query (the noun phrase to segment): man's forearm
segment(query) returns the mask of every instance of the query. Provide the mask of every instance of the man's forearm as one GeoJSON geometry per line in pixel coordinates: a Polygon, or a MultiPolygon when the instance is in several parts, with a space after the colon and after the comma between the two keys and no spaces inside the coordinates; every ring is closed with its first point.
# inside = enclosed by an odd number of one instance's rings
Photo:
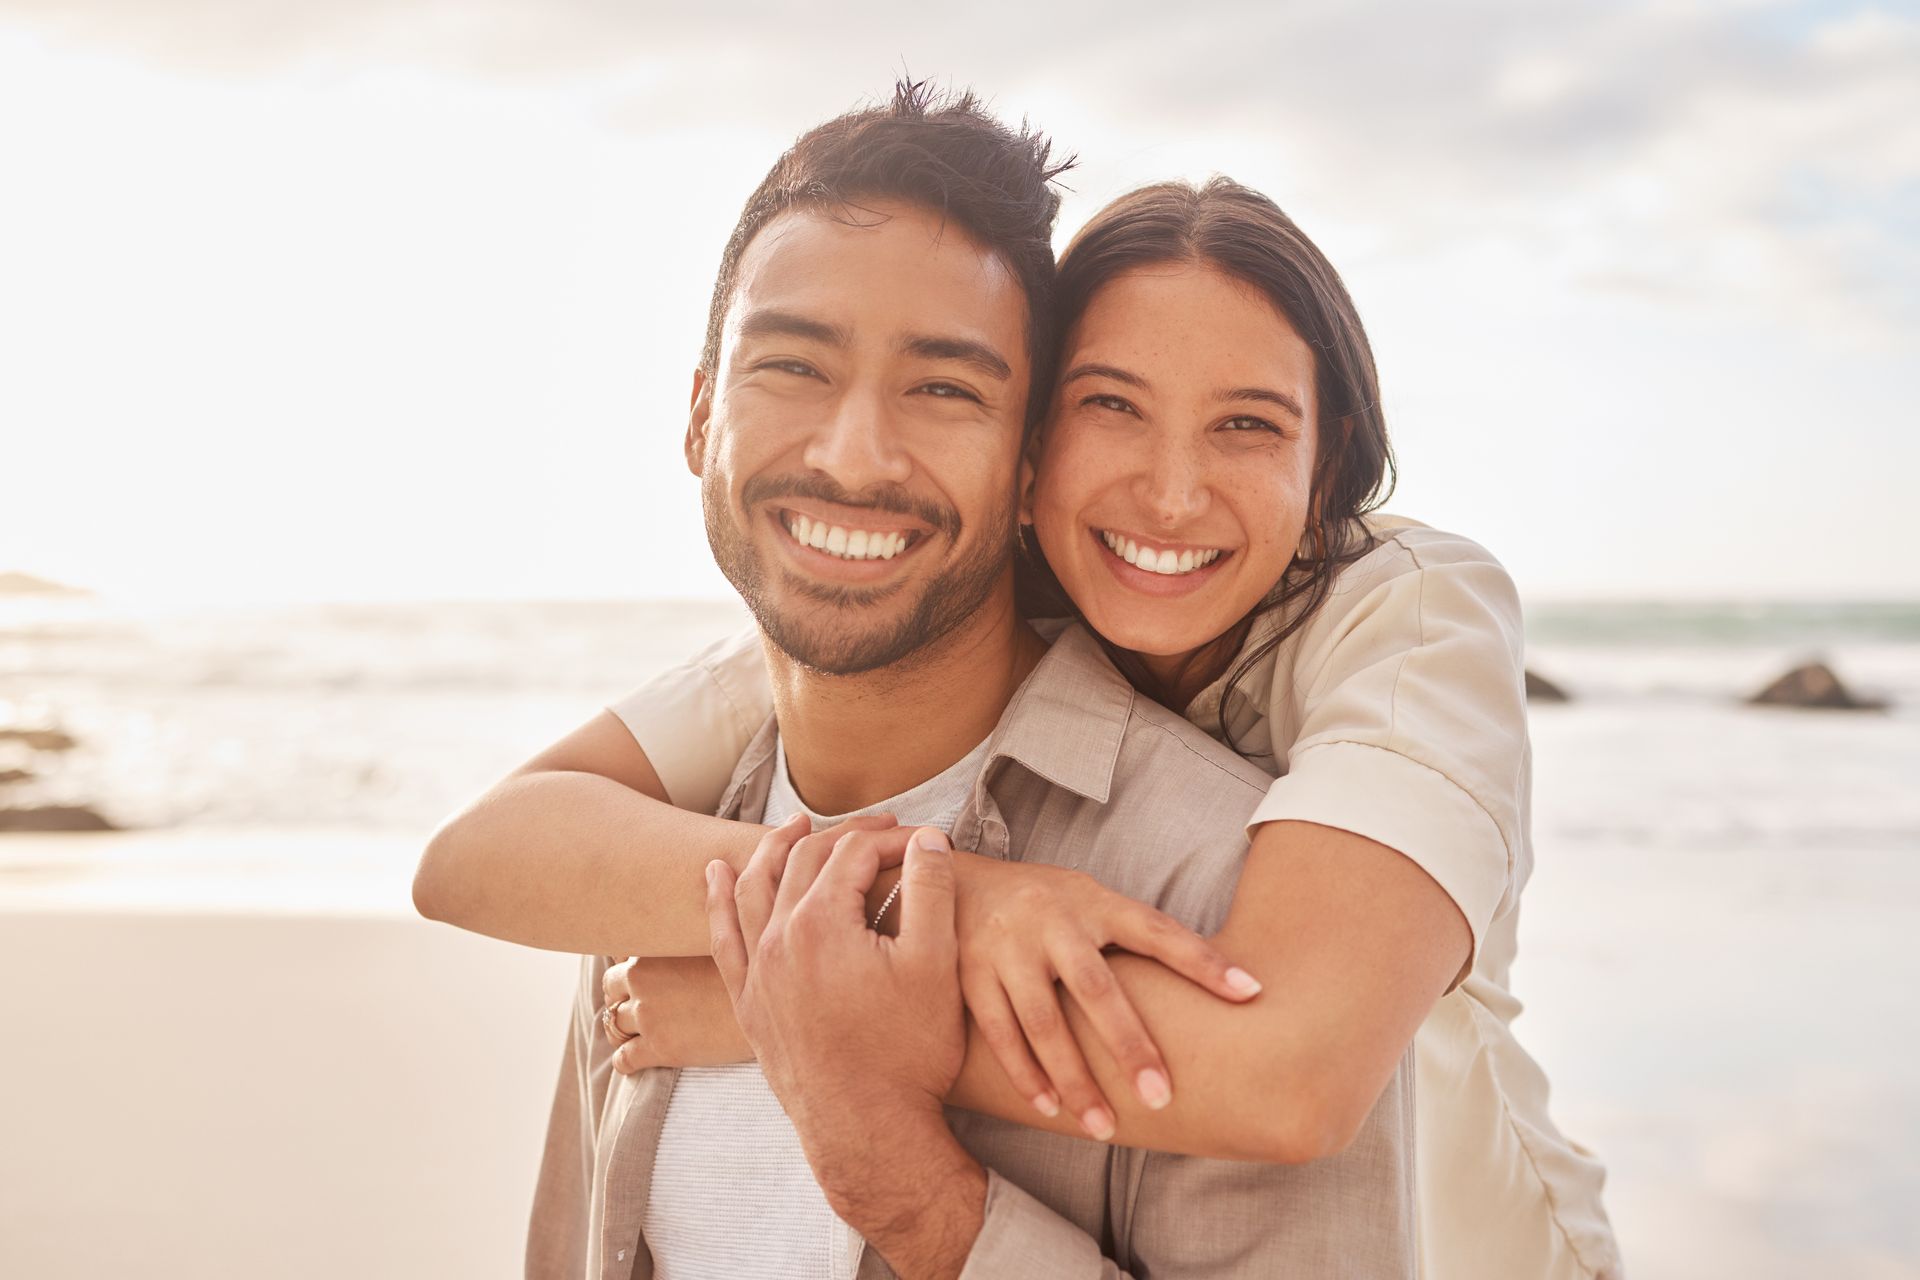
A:
{"type": "Polygon", "coordinates": [[[840,1167],[815,1170],[834,1210],[875,1248],[903,1280],[950,1280],[960,1274],[984,1221],[988,1182],[986,1171],[959,1143],[936,1111],[925,1116],[875,1127],[873,1141],[857,1143],[840,1167]]]}
{"type": "Polygon", "coordinates": [[[430,918],[520,944],[576,954],[674,956],[708,953],[703,870],[716,857],[742,867],[765,827],[686,812],[607,778],[580,772],[547,771],[517,775],[501,783],[435,833],[415,878],[415,903],[430,918]]]}

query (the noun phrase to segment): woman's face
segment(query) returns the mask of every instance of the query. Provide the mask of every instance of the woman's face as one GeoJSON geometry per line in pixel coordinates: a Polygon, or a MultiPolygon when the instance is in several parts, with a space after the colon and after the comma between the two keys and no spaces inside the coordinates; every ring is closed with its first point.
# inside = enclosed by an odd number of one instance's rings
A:
{"type": "Polygon", "coordinates": [[[1063,345],[1061,373],[1028,495],[1028,518],[1062,584],[1094,628],[1113,643],[1139,653],[1159,676],[1228,631],[1268,593],[1297,552],[1308,516],[1317,440],[1314,363],[1309,347],[1263,294],[1208,265],[1170,264],[1124,273],[1100,288],[1063,345]]]}

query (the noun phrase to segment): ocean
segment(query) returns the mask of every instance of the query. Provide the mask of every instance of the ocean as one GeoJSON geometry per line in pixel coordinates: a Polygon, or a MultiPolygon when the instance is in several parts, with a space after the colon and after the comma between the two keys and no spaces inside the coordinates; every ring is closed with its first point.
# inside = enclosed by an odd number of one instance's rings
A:
{"type": "MultiPolygon", "coordinates": [[[[356,828],[421,833],[514,766],[646,678],[744,623],[744,612],[731,602],[542,602],[322,605],[246,609],[133,611],[88,598],[0,600],[0,724],[60,729],[75,745],[57,752],[0,740],[0,807],[87,806],[121,828],[356,828]]],[[[1572,693],[1570,703],[1534,705],[1537,837],[1555,845],[1620,839],[1717,847],[1748,842],[1814,848],[1831,840],[1920,848],[1920,604],[1539,604],[1528,611],[1530,667],[1572,693]],[[1747,707],[1740,700],[1795,663],[1820,657],[1860,693],[1890,702],[1884,713],[1826,713],[1747,707]]]]}

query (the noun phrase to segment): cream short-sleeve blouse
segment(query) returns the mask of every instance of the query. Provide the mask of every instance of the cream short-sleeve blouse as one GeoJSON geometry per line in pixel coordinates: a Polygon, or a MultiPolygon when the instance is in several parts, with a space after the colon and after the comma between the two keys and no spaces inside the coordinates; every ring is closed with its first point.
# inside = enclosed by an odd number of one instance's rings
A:
{"type": "MultiPolygon", "coordinates": [[[[1384,514],[1368,520],[1377,545],[1340,573],[1319,612],[1229,689],[1225,677],[1198,695],[1185,712],[1202,729],[1225,736],[1240,754],[1280,775],[1248,821],[1305,820],[1356,833],[1393,848],[1426,870],[1464,913],[1473,939],[1470,962],[1415,1035],[1416,1158],[1422,1274],[1428,1280],[1546,1280],[1619,1276],[1618,1252],[1601,1200],[1604,1170],[1590,1151],[1562,1135],[1549,1117],[1547,1078],[1511,1033],[1520,1005],[1509,992],[1519,897],[1533,866],[1529,832],[1530,775],[1519,602],[1509,576],[1491,555],[1469,539],[1384,514]]],[[[709,813],[772,704],[757,631],[748,630],[663,673],[611,706],[646,752],[676,806],[709,813]]]]}

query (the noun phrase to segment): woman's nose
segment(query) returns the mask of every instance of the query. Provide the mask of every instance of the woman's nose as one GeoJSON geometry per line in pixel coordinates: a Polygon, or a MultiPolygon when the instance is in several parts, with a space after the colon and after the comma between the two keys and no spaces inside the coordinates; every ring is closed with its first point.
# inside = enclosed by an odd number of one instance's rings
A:
{"type": "Polygon", "coordinates": [[[1211,488],[1203,465],[1190,448],[1176,446],[1157,450],[1140,476],[1135,489],[1147,515],[1164,528],[1173,529],[1203,514],[1210,501],[1211,488]]]}

